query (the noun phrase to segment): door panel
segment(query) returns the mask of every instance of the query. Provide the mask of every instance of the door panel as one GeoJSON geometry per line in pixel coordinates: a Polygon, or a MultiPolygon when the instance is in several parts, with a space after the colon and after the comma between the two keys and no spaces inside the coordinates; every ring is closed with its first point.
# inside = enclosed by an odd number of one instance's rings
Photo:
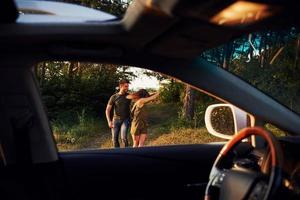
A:
{"type": "Polygon", "coordinates": [[[60,157],[63,163],[68,182],[68,189],[71,199],[95,199],[156,199],[201,199],[204,194],[205,185],[212,165],[223,144],[200,144],[198,145],[188,145],[155,147],[133,148],[101,150],[95,150],[72,152],[66,152],[60,153],[60,157]]]}

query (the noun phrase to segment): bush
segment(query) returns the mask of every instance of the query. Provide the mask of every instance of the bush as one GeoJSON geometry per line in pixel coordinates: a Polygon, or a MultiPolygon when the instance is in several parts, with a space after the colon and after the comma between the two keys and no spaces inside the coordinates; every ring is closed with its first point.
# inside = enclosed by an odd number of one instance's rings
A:
{"type": "Polygon", "coordinates": [[[180,102],[181,100],[181,95],[183,92],[184,86],[182,83],[176,82],[172,79],[169,83],[162,84],[162,88],[160,92],[160,98],[163,103],[169,103],[180,102]]]}
{"type": "Polygon", "coordinates": [[[204,126],[205,126],[205,120],[204,120],[206,108],[210,105],[216,103],[218,103],[218,101],[211,97],[207,96],[207,95],[197,91],[196,92],[194,112],[194,116],[192,120],[189,120],[184,117],[183,113],[183,109],[180,110],[178,114],[178,122],[177,120],[176,125],[177,127],[194,128],[200,128],[204,126]]]}
{"type": "Polygon", "coordinates": [[[104,127],[104,122],[101,123],[99,120],[87,115],[85,109],[84,109],[80,112],[82,113],[77,113],[77,119],[73,121],[64,121],[69,118],[65,118],[64,120],[59,120],[52,122],[52,127],[55,138],[56,136],[56,141],[59,143],[72,143],[72,144],[76,143],[80,140],[85,137],[90,137],[95,135],[101,132],[103,125],[104,127]]]}

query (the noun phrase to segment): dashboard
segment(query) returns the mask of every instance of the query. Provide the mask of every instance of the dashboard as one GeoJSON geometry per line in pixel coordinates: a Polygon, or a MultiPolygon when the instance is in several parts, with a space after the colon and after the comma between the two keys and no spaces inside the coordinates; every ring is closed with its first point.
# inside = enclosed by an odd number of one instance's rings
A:
{"type": "Polygon", "coordinates": [[[290,137],[283,137],[279,139],[283,152],[284,161],[283,168],[283,186],[291,192],[293,196],[297,197],[297,199],[300,199],[300,150],[299,152],[300,144],[300,137],[294,137],[288,136],[290,137]]]}

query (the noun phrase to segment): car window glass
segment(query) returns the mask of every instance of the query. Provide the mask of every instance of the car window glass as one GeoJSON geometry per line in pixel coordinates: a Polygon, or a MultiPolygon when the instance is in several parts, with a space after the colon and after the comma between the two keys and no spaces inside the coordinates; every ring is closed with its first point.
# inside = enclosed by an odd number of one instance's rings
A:
{"type": "MultiPolygon", "coordinates": [[[[119,79],[127,79],[130,81],[128,93],[133,93],[141,89],[146,89],[151,94],[159,90],[159,96],[146,105],[144,110],[147,116],[147,125],[145,129],[147,136],[144,146],[149,146],[183,144],[192,144],[225,141],[210,134],[205,127],[204,118],[205,111],[208,105],[215,104],[220,102],[176,80],[152,71],[148,71],[137,68],[126,66],[121,66],[106,64],[75,62],[53,62],[40,62],[35,68],[35,72],[40,88],[43,100],[57,145],[60,151],[64,151],[97,148],[112,148],[116,145],[113,141],[113,137],[106,118],[105,113],[106,106],[112,95],[119,91],[119,79]]],[[[127,133],[127,138],[128,146],[133,146],[133,140],[130,127],[127,133]]],[[[125,101],[119,97],[114,97],[115,107],[118,102],[125,101]]],[[[125,143],[123,143],[120,131],[119,136],[119,146],[124,147],[125,143]]],[[[138,128],[144,132],[143,126],[138,128]]],[[[229,128],[224,126],[224,131],[229,128]]],[[[223,127],[218,127],[221,132],[223,127]]],[[[133,120],[131,124],[133,127],[133,120]]]]}
{"type": "Polygon", "coordinates": [[[201,56],[205,59],[240,77],[298,114],[300,113],[300,59],[300,30],[294,27],[290,27],[285,30],[277,31],[272,31],[268,30],[245,35],[216,48],[203,52],[201,56]]]}

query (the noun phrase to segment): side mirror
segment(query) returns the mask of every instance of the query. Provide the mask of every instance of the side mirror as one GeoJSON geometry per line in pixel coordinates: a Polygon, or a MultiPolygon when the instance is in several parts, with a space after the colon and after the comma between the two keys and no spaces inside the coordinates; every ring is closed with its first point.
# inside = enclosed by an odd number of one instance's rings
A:
{"type": "Polygon", "coordinates": [[[209,106],[208,106],[205,113],[205,121],[206,127],[209,133],[217,137],[225,139],[230,139],[242,129],[248,126],[249,126],[249,119],[250,119],[247,113],[234,106],[230,104],[214,104],[209,106]]]}

